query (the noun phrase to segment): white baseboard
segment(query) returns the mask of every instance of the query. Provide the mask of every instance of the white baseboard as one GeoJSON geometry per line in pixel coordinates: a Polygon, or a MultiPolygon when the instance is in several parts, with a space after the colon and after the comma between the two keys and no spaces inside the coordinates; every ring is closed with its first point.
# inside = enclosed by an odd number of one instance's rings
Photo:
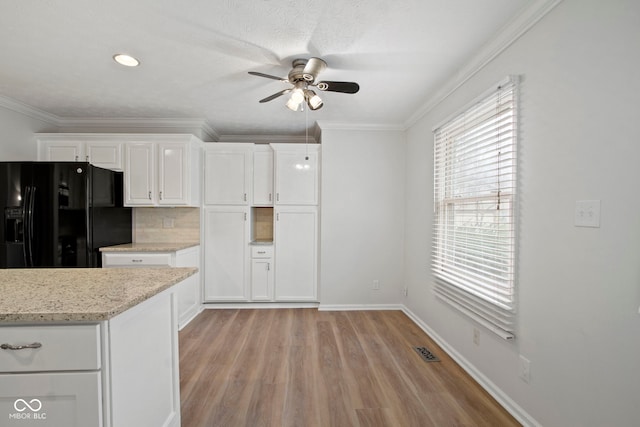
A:
{"type": "Polygon", "coordinates": [[[179,331],[180,331],[186,327],[194,318],[203,311],[203,306],[199,305],[197,309],[192,310],[187,319],[180,324],[179,331]]]}
{"type": "Polygon", "coordinates": [[[267,309],[290,308],[318,308],[319,303],[315,302],[269,302],[231,303],[203,303],[203,309],[267,309]]]}
{"type": "Polygon", "coordinates": [[[418,326],[426,333],[488,393],[502,406],[519,422],[526,427],[542,427],[539,423],[516,403],[463,356],[410,310],[406,306],[402,306],[402,311],[418,326]]]}
{"type": "Polygon", "coordinates": [[[376,310],[403,310],[404,305],[398,304],[351,304],[345,305],[339,304],[335,305],[325,304],[321,304],[318,308],[319,311],[353,311],[376,310]]]}

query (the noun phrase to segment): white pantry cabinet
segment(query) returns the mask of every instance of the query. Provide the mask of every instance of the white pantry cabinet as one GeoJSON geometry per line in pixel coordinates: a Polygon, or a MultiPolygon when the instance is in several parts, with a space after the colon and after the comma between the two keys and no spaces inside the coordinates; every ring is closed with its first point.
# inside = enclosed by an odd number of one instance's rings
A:
{"type": "Polygon", "coordinates": [[[249,299],[248,287],[249,265],[249,257],[247,251],[250,236],[249,207],[228,205],[206,207],[204,213],[204,232],[205,236],[204,263],[204,302],[246,301],[249,299]]]}
{"type": "Polygon", "coordinates": [[[212,143],[206,145],[204,152],[205,204],[212,205],[248,205],[251,200],[251,179],[253,144],[241,143],[212,143]]]}
{"type": "Polygon", "coordinates": [[[123,167],[123,143],[119,135],[101,134],[36,134],[38,149],[38,160],[43,161],[86,161],[96,166],[118,171],[122,171],[123,167]]]}
{"type": "Polygon", "coordinates": [[[318,241],[318,221],[317,206],[278,206],[276,210],[276,217],[274,233],[275,259],[275,301],[317,301],[317,277],[318,241]]]}
{"type": "MultiPolygon", "coordinates": [[[[148,267],[195,267],[200,270],[200,245],[174,251],[137,251],[133,249],[129,251],[102,251],[102,268],[125,268],[148,267]]],[[[178,326],[181,331],[201,310],[201,278],[200,271],[194,274],[175,286],[176,292],[178,315],[178,326]]]]}
{"type": "Polygon", "coordinates": [[[275,158],[274,164],[275,186],[275,205],[317,205],[319,200],[319,180],[320,148],[319,144],[270,144],[274,150],[275,158]]]}
{"type": "Polygon", "coordinates": [[[273,206],[274,192],[274,158],[273,149],[268,145],[262,144],[260,145],[255,145],[253,155],[253,206],[273,206]]]}
{"type": "Polygon", "coordinates": [[[124,168],[125,190],[125,206],[200,206],[200,157],[201,141],[191,135],[148,135],[142,140],[138,138],[132,142],[130,137],[125,146],[125,164],[124,168]]]}

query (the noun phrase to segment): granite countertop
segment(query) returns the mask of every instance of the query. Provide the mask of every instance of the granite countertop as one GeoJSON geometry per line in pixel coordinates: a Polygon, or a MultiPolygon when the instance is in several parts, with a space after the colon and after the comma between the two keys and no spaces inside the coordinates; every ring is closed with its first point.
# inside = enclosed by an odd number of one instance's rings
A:
{"type": "Polygon", "coordinates": [[[0,270],[0,325],[4,323],[37,322],[94,322],[107,320],[148,299],[197,272],[197,268],[115,268],[103,269],[95,268],[79,269],[16,269],[0,270]]]}
{"type": "Polygon", "coordinates": [[[99,248],[101,252],[173,252],[200,245],[198,242],[165,243],[159,242],[157,243],[131,243],[99,248]]]}

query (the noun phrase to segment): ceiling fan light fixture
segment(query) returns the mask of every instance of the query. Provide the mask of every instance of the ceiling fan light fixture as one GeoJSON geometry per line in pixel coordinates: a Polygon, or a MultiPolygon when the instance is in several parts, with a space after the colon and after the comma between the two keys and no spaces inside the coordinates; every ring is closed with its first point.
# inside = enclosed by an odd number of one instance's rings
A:
{"type": "Polygon", "coordinates": [[[314,111],[319,109],[323,107],[323,102],[321,98],[313,91],[308,89],[304,91],[305,99],[310,109],[314,111]]]}
{"type": "Polygon", "coordinates": [[[296,88],[291,91],[291,95],[288,101],[285,105],[292,111],[298,111],[301,105],[305,100],[305,93],[301,87],[297,86],[296,88]]]}
{"type": "Polygon", "coordinates": [[[117,54],[113,56],[114,61],[121,65],[129,67],[136,67],[140,65],[140,61],[134,57],[131,56],[126,54],[117,54]]]}

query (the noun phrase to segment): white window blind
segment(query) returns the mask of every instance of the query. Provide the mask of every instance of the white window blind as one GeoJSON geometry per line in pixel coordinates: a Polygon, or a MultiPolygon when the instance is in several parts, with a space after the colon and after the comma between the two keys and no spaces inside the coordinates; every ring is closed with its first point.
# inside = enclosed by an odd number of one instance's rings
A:
{"type": "Polygon", "coordinates": [[[514,339],[516,299],[515,284],[516,219],[515,214],[517,166],[517,78],[510,77],[464,111],[434,130],[434,206],[435,210],[432,267],[435,278],[435,292],[438,297],[506,339],[514,339]]]}

